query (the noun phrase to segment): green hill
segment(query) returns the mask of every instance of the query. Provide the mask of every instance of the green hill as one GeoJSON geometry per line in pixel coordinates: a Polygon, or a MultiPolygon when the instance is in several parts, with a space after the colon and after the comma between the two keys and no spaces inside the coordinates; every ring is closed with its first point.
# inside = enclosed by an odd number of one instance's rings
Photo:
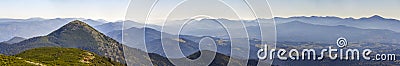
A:
{"type": "Polygon", "coordinates": [[[113,39],[106,36],[93,28],[87,24],[81,21],[76,20],[67,24],[56,30],[45,36],[34,37],[11,45],[9,45],[1,44],[2,47],[4,45],[4,48],[0,47],[0,54],[11,55],[15,55],[22,52],[23,51],[35,48],[42,47],[58,47],[73,48],[77,48],[85,50],[92,52],[101,56],[104,56],[108,58],[111,58],[111,60],[123,63],[125,63],[125,62],[122,45],[123,47],[123,45],[114,40],[113,39]]]}
{"type": "Polygon", "coordinates": [[[96,54],[85,50],[81,50],[76,48],[71,48],[51,47],[42,47],[40,48],[36,48],[24,51],[19,54],[12,56],[10,56],[0,55],[1,60],[0,64],[1,66],[5,65],[9,65],[13,66],[18,65],[46,65],[51,66],[58,65],[79,66],[100,66],[98,65],[105,66],[113,66],[111,65],[119,66],[123,66],[124,64],[112,61],[108,58],[100,56],[96,54]]]}

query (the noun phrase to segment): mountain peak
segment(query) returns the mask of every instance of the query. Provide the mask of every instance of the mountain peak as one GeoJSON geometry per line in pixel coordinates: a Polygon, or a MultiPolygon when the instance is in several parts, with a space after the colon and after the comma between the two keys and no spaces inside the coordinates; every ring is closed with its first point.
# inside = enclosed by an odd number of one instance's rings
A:
{"type": "Polygon", "coordinates": [[[86,23],[82,21],[78,20],[74,20],[70,22],[63,26],[61,27],[63,28],[70,27],[68,28],[79,27],[90,27],[89,24],[86,23]]]}
{"type": "Polygon", "coordinates": [[[83,25],[81,26],[89,25],[79,20],[75,20],[71,22],[66,25],[72,24],[77,25],[83,25]]]}
{"type": "Polygon", "coordinates": [[[292,21],[284,24],[295,25],[300,25],[307,24],[309,23],[305,23],[300,21],[292,21]]]}
{"type": "MultiPolygon", "coordinates": [[[[98,31],[89,25],[83,22],[78,20],[75,20],[71,22],[54,31],[48,35],[44,38],[42,38],[46,40],[44,41],[38,41],[41,42],[45,42],[52,43],[59,46],[71,48],[79,48],[93,52],[102,56],[105,56],[110,58],[115,61],[125,63],[124,58],[122,49],[121,49],[123,45],[119,43],[113,39],[109,37],[98,31]]],[[[35,42],[31,42],[29,43],[33,43],[35,42]]]]}
{"type": "Polygon", "coordinates": [[[91,34],[100,34],[100,32],[96,30],[92,27],[86,23],[83,22],[78,20],[73,20],[75,21],[70,22],[67,24],[63,26],[59,29],[55,31],[48,35],[51,36],[59,36],[60,34],[67,33],[74,33],[72,34],[76,33],[76,31],[80,32],[80,34],[84,33],[91,34]]]}
{"type": "Polygon", "coordinates": [[[17,43],[22,41],[26,39],[25,38],[19,37],[13,37],[13,38],[9,40],[4,42],[4,43],[11,44],[17,43]]]}
{"type": "Polygon", "coordinates": [[[369,18],[378,19],[384,19],[384,18],[378,15],[374,15],[369,18]]]}

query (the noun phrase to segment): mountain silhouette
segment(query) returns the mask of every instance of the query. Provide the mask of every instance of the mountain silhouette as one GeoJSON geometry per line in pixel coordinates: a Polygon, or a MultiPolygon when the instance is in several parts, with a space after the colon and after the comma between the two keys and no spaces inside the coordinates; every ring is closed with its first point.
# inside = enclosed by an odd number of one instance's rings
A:
{"type": "Polygon", "coordinates": [[[24,40],[25,40],[25,38],[19,37],[15,37],[11,39],[3,42],[3,43],[12,44],[20,42],[24,40]]]}
{"type": "MultiPolygon", "coordinates": [[[[155,66],[176,66],[167,59],[187,59],[185,58],[193,59],[197,59],[202,54],[216,53],[215,57],[209,65],[210,66],[227,66],[228,62],[229,63],[231,56],[227,56],[227,55],[212,51],[204,50],[196,52],[188,56],[179,58],[168,58],[160,55],[156,53],[148,53],[148,57],[144,56],[144,54],[145,52],[135,48],[131,48],[127,47],[124,49],[131,51],[126,55],[131,55],[126,57],[127,61],[127,65],[131,65],[135,66],[140,65],[148,66],[151,65],[150,62],[155,66]],[[134,52],[136,53],[133,53],[134,52]]],[[[233,56],[232,61],[236,61],[234,62],[230,62],[234,65],[232,66],[239,66],[244,64],[243,61],[248,61],[248,66],[256,66],[258,62],[258,60],[254,59],[239,59],[233,56]]],[[[195,64],[189,64],[191,65],[206,64],[208,63],[202,62],[198,62],[195,64]]],[[[204,55],[207,56],[212,56],[210,55],[204,55]]],[[[265,63],[262,64],[266,65],[265,63]]],[[[178,63],[180,63],[179,61],[178,63]]]]}
{"type": "Polygon", "coordinates": [[[314,41],[323,42],[327,42],[332,43],[336,41],[331,41],[336,39],[339,37],[345,37],[353,42],[382,42],[393,43],[397,43],[399,42],[395,40],[400,40],[400,33],[394,32],[394,31],[379,29],[363,29],[342,25],[334,26],[318,25],[297,21],[287,22],[289,23],[278,24],[277,27],[277,31],[278,35],[277,39],[280,41],[286,41],[305,42],[314,41]]]}

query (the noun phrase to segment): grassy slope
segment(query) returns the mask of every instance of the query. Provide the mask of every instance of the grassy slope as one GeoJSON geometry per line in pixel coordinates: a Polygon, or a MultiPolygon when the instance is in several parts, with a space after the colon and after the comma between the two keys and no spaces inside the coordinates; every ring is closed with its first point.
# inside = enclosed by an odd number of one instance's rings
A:
{"type": "Polygon", "coordinates": [[[33,65],[35,64],[31,64],[27,62],[26,61],[28,60],[23,60],[23,59],[11,56],[0,55],[0,65],[5,66],[3,65],[16,66],[29,65],[33,65]]]}
{"type": "Polygon", "coordinates": [[[114,62],[107,58],[99,56],[91,52],[74,48],[70,48],[50,47],[43,47],[41,48],[37,48],[25,51],[21,53],[14,56],[10,56],[0,55],[1,61],[0,65],[13,65],[11,66],[18,65],[33,65],[33,63],[39,64],[46,65],[54,66],[55,65],[62,65],[81,66],[90,66],[94,65],[98,66],[99,65],[103,66],[104,65],[109,66],[114,65],[119,66],[123,66],[123,64],[116,62],[114,62]],[[26,62],[27,60],[30,62],[35,61],[32,63],[28,63],[26,62]]]}

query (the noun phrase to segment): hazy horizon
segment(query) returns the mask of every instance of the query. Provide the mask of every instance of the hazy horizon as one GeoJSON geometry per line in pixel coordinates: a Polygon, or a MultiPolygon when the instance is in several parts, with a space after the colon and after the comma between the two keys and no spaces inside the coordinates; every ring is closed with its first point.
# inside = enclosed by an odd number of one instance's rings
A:
{"type": "MultiPolygon", "coordinates": [[[[274,18],[286,18],[301,17],[335,17],[343,19],[350,18],[356,19],[365,18],[369,18],[376,15],[377,14],[373,14],[373,15],[362,17],[347,17],[331,16],[320,16],[314,15],[300,16],[302,15],[294,16],[289,16],[285,17],[279,16],[274,16],[274,18]]],[[[19,19],[23,20],[30,19],[34,19],[38,18],[43,19],[56,19],[61,17],[48,18],[38,17],[31,17],[29,18],[0,18],[1,19],[19,19]]],[[[93,20],[103,20],[109,22],[115,22],[122,21],[124,20],[119,20],[111,21],[103,19],[92,19],[93,20]]],[[[386,17],[381,15],[377,15],[380,16],[386,19],[393,19],[400,20],[400,19],[386,17]]],[[[220,18],[209,18],[212,19],[223,19],[234,20],[238,20],[236,19],[220,18]]],[[[74,18],[77,19],[90,19],[92,18],[74,18]]],[[[272,19],[270,18],[258,18],[261,19],[272,19]]],[[[256,20],[254,19],[248,19],[251,20],[256,20]]],[[[182,19],[177,19],[180,20],[184,20],[182,19]]],[[[70,18],[69,16],[68,18],[70,18]]],[[[131,21],[133,21],[132,19],[131,21]]]]}
{"type": "MultiPolygon", "coordinates": [[[[34,17],[39,17],[47,19],[58,18],[82,18],[98,20],[96,19],[102,19],[113,22],[119,20],[125,20],[126,12],[129,5],[130,0],[119,0],[115,1],[103,0],[50,0],[30,0],[26,1],[14,0],[2,0],[0,3],[0,8],[2,9],[0,12],[0,18],[7,18],[26,19],[34,17]]],[[[272,11],[273,17],[281,17],[304,16],[334,16],[342,18],[350,18],[348,17],[356,18],[369,17],[373,15],[379,15],[386,18],[396,19],[400,19],[399,13],[400,11],[400,0],[337,0],[333,1],[327,0],[308,0],[302,1],[296,0],[268,0],[268,2],[272,11]]],[[[161,5],[166,5],[161,7],[162,11],[167,10],[163,7],[168,7],[173,6],[174,3],[181,1],[182,0],[176,0],[166,1],[160,0],[161,5]],[[162,4],[166,2],[168,4],[162,4]]],[[[241,17],[246,19],[246,16],[241,17]]]]}

